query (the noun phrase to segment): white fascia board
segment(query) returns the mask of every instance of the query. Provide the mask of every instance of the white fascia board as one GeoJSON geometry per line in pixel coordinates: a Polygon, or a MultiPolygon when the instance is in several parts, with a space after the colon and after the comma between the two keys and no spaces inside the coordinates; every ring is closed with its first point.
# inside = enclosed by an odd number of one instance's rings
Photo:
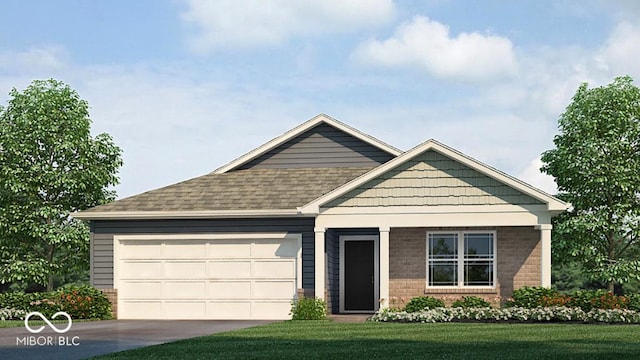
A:
{"type": "Polygon", "coordinates": [[[339,121],[324,114],[320,114],[288,131],[240,157],[217,169],[212,172],[218,174],[228,172],[258,157],[284,143],[290,140],[323,122],[339,129],[351,135],[395,156],[401,155],[402,151],[373,137],[366,134],[339,121]]]}
{"type": "Polygon", "coordinates": [[[550,223],[551,219],[547,211],[543,213],[524,212],[473,213],[438,213],[404,214],[391,213],[387,214],[319,214],[316,219],[316,226],[326,228],[346,228],[369,227],[389,228],[408,227],[453,227],[457,228],[468,227],[491,227],[514,226],[535,226],[550,223]]]}
{"type": "Polygon", "coordinates": [[[314,200],[300,208],[301,213],[306,214],[317,214],[322,206],[326,203],[335,199],[342,195],[387,172],[421,154],[426,151],[431,150],[438,152],[475,170],[485,175],[495,179],[524,193],[547,204],[547,210],[561,212],[569,208],[568,204],[542,191],[498,170],[434,140],[431,139],[423,143],[387,162],[353,180],[314,200]]]}
{"type": "Polygon", "coordinates": [[[269,217],[302,217],[298,211],[294,209],[282,209],[278,210],[240,210],[218,211],[124,211],[102,212],[77,212],[71,214],[71,217],[82,220],[117,220],[170,219],[194,219],[217,218],[246,218],[269,217]]]}

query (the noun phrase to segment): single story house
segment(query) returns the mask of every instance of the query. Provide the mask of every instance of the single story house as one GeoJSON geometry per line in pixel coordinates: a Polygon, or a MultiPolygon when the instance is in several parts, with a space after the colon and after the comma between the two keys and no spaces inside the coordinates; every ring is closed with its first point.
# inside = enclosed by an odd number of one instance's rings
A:
{"type": "Polygon", "coordinates": [[[332,118],[321,114],[204,176],[199,177],[72,214],[76,218],[89,221],[91,234],[91,284],[106,291],[117,306],[118,319],[287,319],[293,300],[300,296],[326,299],[330,313],[367,313],[389,306],[401,306],[413,297],[427,295],[446,298],[474,295],[494,300],[508,297],[521,286],[551,285],[551,218],[567,209],[567,203],[432,139],[404,152],[332,118]]]}

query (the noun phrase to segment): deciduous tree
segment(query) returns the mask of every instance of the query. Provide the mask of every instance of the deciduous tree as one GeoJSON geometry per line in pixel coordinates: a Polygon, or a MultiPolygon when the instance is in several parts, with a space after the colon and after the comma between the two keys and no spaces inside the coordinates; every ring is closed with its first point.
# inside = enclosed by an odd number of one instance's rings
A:
{"type": "Polygon", "coordinates": [[[65,83],[52,80],[35,80],[23,91],[11,90],[6,108],[0,110],[0,283],[17,282],[42,284],[52,289],[54,276],[71,272],[80,268],[88,269],[89,232],[85,224],[69,217],[70,213],[104,203],[114,199],[116,193],[110,188],[118,183],[117,172],[122,163],[120,148],[115,145],[108,134],[91,135],[88,103],[65,83]]]}
{"type": "Polygon", "coordinates": [[[571,102],[559,119],[559,134],[554,138],[555,148],[547,151],[542,155],[543,165],[542,170],[555,178],[562,199],[569,201],[572,205],[572,210],[558,218],[555,225],[554,248],[556,260],[571,257],[579,259],[592,278],[609,284],[609,289],[613,290],[614,283],[625,283],[632,279],[640,279],[640,89],[633,85],[633,79],[627,76],[616,78],[611,84],[589,89],[586,83],[579,87],[571,102]]]}

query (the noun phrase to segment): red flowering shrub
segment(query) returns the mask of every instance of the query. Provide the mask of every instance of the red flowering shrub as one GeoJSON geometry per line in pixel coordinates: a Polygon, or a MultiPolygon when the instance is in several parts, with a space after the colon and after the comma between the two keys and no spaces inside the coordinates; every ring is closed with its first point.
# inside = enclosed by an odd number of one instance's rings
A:
{"type": "Polygon", "coordinates": [[[90,286],[65,286],[57,291],[58,295],[58,300],[63,311],[67,312],[72,318],[83,319],[111,319],[111,304],[105,295],[99,290],[90,286]]]}

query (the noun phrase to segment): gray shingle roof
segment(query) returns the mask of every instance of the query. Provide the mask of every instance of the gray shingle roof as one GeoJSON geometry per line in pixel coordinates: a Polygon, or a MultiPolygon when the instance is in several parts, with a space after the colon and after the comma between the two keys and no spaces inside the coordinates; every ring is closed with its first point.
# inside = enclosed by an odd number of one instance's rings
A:
{"type": "Polygon", "coordinates": [[[241,170],[218,174],[210,174],[199,177],[92,208],[81,212],[87,214],[98,212],[172,211],[206,211],[295,209],[323,195],[372,169],[373,168],[297,168],[295,169],[257,169],[241,170]]]}

